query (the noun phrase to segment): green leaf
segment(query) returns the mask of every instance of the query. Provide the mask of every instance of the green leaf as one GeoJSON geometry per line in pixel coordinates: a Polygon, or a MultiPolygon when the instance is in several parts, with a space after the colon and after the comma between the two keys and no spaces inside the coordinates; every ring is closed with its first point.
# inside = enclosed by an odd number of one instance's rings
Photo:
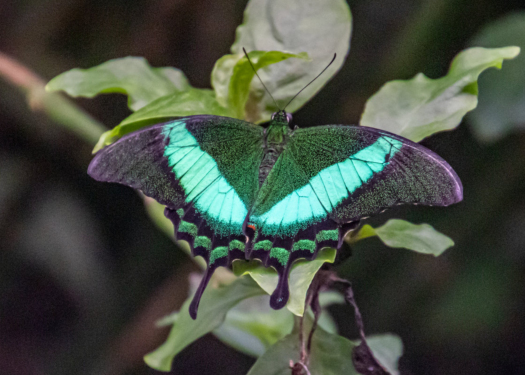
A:
{"type": "Polygon", "coordinates": [[[129,95],[128,105],[131,110],[135,111],[139,109],[158,98],[169,94],[188,90],[190,86],[184,74],[176,68],[152,68],[143,57],[126,57],[109,61],[89,69],[75,69],[65,72],[54,78],[47,85],[45,90],[52,91],[61,90],[74,97],[86,97],[91,98],[99,94],[108,93],[119,93],[129,95]]]}
{"type": "Polygon", "coordinates": [[[175,117],[179,117],[202,114],[206,115],[232,116],[232,113],[218,103],[212,90],[206,89],[201,89],[191,88],[186,91],[167,95],[157,99],[134,113],[122,121],[118,126],[102,135],[93,152],[95,152],[107,145],[111,144],[124,135],[137,130],[145,126],[175,117]]]}
{"type": "MultiPolygon", "coordinates": [[[[314,334],[311,348],[309,370],[311,374],[336,375],[358,375],[352,360],[352,352],[358,344],[341,336],[327,332],[319,325],[314,334]]],[[[299,331],[296,325],[292,333],[278,342],[259,358],[250,370],[247,375],[290,375],[290,361],[294,363],[300,360],[300,350],[299,331]]],[[[403,345],[400,338],[391,334],[367,336],[367,342],[375,358],[393,375],[399,375],[398,363],[403,351],[403,345]]],[[[312,318],[305,318],[305,333],[311,328],[312,318]]]]}
{"type": "MultiPolygon", "coordinates": [[[[479,96],[479,107],[471,113],[468,118],[474,132],[478,139],[488,142],[498,140],[515,130],[525,130],[525,56],[519,56],[513,60],[505,63],[505,68],[501,72],[489,71],[480,78],[479,83],[481,90],[479,96]]],[[[491,47],[498,47],[506,45],[515,45],[525,49],[525,12],[520,12],[507,15],[483,28],[473,39],[469,44],[474,46],[491,47]]]]}
{"type": "Polygon", "coordinates": [[[251,83],[256,71],[267,66],[292,58],[300,58],[305,60],[309,59],[306,53],[293,54],[277,51],[252,51],[248,53],[250,59],[253,64],[253,69],[244,55],[227,55],[218,60],[212,74],[212,85],[214,88],[219,102],[232,110],[237,118],[243,119],[251,117],[250,113],[245,113],[245,107],[249,96],[251,83]]]}
{"type": "Polygon", "coordinates": [[[351,241],[356,241],[376,235],[388,246],[396,248],[404,248],[425,254],[430,254],[436,256],[441,255],[445,250],[454,245],[453,240],[441,233],[437,231],[431,226],[427,224],[416,225],[406,221],[398,219],[390,219],[387,223],[380,227],[375,229],[368,225],[364,225],[351,241]]]}
{"type": "MultiPolygon", "coordinates": [[[[302,260],[297,261],[292,267],[289,278],[290,297],[286,307],[294,314],[298,316],[302,316],[304,312],[304,308],[307,291],[314,277],[317,272],[325,262],[333,263],[336,255],[336,250],[332,248],[326,248],[319,252],[316,258],[312,261],[302,260]]],[[[275,289],[278,282],[278,277],[277,273],[273,268],[261,266],[259,261],[253,260],[249,262],[241,261],[234,261],[233,266],[234,274],[238,276],[246,274],[250,274],[251,276],[259,285],[265,291],[270,295],[275,289]]]]}
{"type": "Polygon", "coordinates": [[[287,309],[275,310],[269,306],[269,295],[264,295],[251,298],[243,301],[229,311],[223,324],[213,332],[219,339],[237,350],[249,355],[257,357],[263,354],[267,349],[292,331],[294,323],[293,315],[287,309]]]}
{"type": "Polygon", "coordinates": [[[174,356],[194,341],[217,328],[222,324],[228,311],[239,302],[247,298],[256,296],[264,293],[257,285],[254,281],[249,278],[240,278],[226,286],[215,288],[209,287],[205,290],[200,303],[198,315],[196,320],[192,320],[189,315],[188,310],[191,300],[186,300],[177,316],[176,322],[173,327],[165,343],[155,350],[144,357],[145,362],[151,367],[160,371],[170,371],[174,356]]]}
{"type": "MultiPolygon", "coordinates": [[[[346,0],[327,0],[319,2],[300,2],[293,0],[253,0],[248,3],[245,11],[243,24],[238,27],[235,41],[231,48],[232,55],[241,56],[243,47],[248,51],[284,51],[292,53],[306,52],[312,61],[310,62],[299,59],[290,59],[261,70],[259,75],[279,105],[283,106],[308,83],[325,68],[335,52],[338,57],[330,68],[287,107],[287,112],[295,112],[319,91],[343,65],[350,46],[351,16],[346,0]]],[[[272,113],[278,109],[258,81],[253,80],[246,108],[249,115],[246,119],[253,122],[262,122],[270,120],[272,113]]],[[[220,61],[221,74],[223,85],[231,74],[235,59],[220,61]]]]}
{"type": "Polygon", "coordinates": [[[232,76],[234,68],[238,61],[242,59],[243,55],[239,54],[235,55],[229,54],[223,56],[217,60],[212,71],[211,78],[211,84],[214,89],[218,103],[224,107],[228,107],[229,90],[230,84],[230,80],[232,76]]]}
{"type": "MultiPolygon", "coordinates": [[[[292,331],[294,320],[290,311],[286,309],[274,310],[269,306],[269,295],[250,298],[243,301],[229,311],[223,324],[213,332],[219,339],[239,351],[257,357],[263,354],[267,349],[292,331]]],[[[326,307],[332,304],[345,304],[345,299],[340,293],[333,291],[326,291],[319,294],[320,305],[323,309],[318,322],[319,326],[331,333],[337,333],[337,326],[326,307]]]]}
{"type": "Polygon", "coordinates": [[[396,335],[390,334],[383,334],[379,335],[373,335],[366,338],[368,345],[373,352],[374,356],[391,375],[399,375],[398,362],[403,353],[403,344],[401,338],[396,335]]]}
{"type": "Polygon", "coordinates": [[[498,49],[471,48],[458,54],[452,63],[447,75],[439,79],[431,79],[420,73],[410,80],[402,81],[401,80],[388,82],[376,93],[368,101],[361,119],[361,125],[373,127],[389,131],[417,142],[434,133],[455,128],[461,121],[464,115],[476,107],[477,103],[477,78],[485,70],[491,67],[501,68],[504,59],[511,59],[517,56],[521,50],[517,47],[496,48],[498,49]]]}
{"type": "MultiPolygon", "coordinates": [[[[331,334],[318,327],[314,334],[312,344],[310,359],[309,370],[311,374],[334,375],[359,375],[355,369],[352,360],[352,352],[356,344],[349,340],[341,336],[331,334]]],[[[290,367],[290,361],[297,362],[300,358],[300,345],[298,333],[292,333],[274,345],[262,356],[255,363],[248,373],[248,375],[289,375],[291,372],[290,367]]]]}

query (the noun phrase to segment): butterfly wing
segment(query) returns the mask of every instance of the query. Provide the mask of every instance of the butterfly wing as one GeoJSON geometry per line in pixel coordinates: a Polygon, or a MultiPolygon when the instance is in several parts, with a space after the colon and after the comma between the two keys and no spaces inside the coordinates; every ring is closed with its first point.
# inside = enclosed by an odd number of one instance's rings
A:
{"type": "Polygon", "coordinates": [[[215,269],[228,264],[234,259],[243,258],[246,239],[242,229],[248,210],[252,206],[259,188],[258,175],[263,152],[263,129],[253,124],[235,119],[216,116],[191,116],[156,125],[128,135],[97,153],[88,168],[89,175],[99,181],[116,182],[142,190],[144,194],[167,206],[164,213],[174,223],[176,238],[188,241],[194,256],[201,255],[207,260],[208,268],[193,301],[190,313],[195,316],[201,294],[215,269]]]}
{"type": "Polygon", "coordinates": [[[394,205],[407,203],[444,206],[460,201],[462,197],[462,185],[457,175],[445,161],[433,152],[418,144],[399,136],[376,129],[358,126],[328,125],[295,130],[288,143],[262,187],[250,215],[249,223],[255,227],[255,232],[250,235],[250,251],[259,252],[264,250],[269,256],[266,263],[275,267],[280,273],[280,282],[271,300],[272,306],[279,308],[288,299],[287,275],[293,261],[299,258],[313,259],[320,248],[327,246],[339,248],[347,231],[361,219],[372,215],[394,205]]]}

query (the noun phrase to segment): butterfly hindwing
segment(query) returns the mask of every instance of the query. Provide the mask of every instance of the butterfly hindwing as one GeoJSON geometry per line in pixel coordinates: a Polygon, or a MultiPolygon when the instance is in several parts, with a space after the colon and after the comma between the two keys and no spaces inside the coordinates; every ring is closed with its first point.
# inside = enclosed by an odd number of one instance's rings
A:
{"type": "Polygon", "coordinates": [[[90,165],[88,172],[95,180],[121,183],[143,191],[145,195],[152,197],[166,206],[165,215],[174,223],[176,238],[188,241],[195,256],[200,255],[205,258],[209,266],[194,300],[191,313],[195,316],[199,300],[209,278],[217,267],[230,264],[233,259],[244,258],[245,238],[242,227],[248,212],[254,201],[259,187],[258,176],[263,150],[263,128],[237,119],[214,116],[191,116],[156,125],[128,135],[97,153],[90,165]]]}

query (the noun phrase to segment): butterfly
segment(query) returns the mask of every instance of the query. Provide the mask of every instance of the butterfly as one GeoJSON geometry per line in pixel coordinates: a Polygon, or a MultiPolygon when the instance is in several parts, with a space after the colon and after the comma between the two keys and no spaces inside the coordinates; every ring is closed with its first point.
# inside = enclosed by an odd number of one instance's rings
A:
{"type": "Polygon", "coordinates": [[[280,109],[265,128],[239,119],[209,115],[189,116],[154,125],[127,135],[96,153],[88,168],[88,174],[96,180],[123,184],[139,190],[166,206],[164,215],[173,222],[176,239],[188,241],[194,255],[206,259],[207,268],[190,306],[190,314],[195,320],[201,296],[214,271],[221,266],[230,266],[235,259],[259,259],[265,267],[271,266],[279,273],[278,284],[270,299],[271,308],[278,309],[286,305],[289,296],[288,275],[293,262],[301,258],[312,260],[322,247],[341,248],[345,236],[361,219],[378,213],[392,206],[406,203],[445,206],[462,201],[462,185],[460,179],[448,163],[432,151],[403,137],[381,130],[364,126],[328,125],[302,128],[290,126],[291,115],[280,109]]]}

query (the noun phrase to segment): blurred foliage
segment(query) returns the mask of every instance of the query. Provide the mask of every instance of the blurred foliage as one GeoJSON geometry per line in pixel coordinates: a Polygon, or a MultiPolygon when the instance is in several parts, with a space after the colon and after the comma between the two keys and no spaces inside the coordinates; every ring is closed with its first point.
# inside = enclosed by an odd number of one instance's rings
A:
{"type": "MultiPolygon", "coordinates": [[[[187,260],[143,216],[143,205],[135,194],[121,187],[99,186],[85,176],[91,146],[77,140],[37,112],[28,112],[23,95],[0,83],[0,203],[0,240],[2,244],[0,282],[0,366],[7,373],[99,374],[152,373],[143,366],[141,356],[161,343],[166,331],[152,329],[155,320],[180,307],[187,294],[187,260]]],[[[459,373],[479,374],[519,373],[525,364],[521,351],[525,329],[521,318],[525,237],[524,136],[518,133],[487,147],[478,144],[463,125],[452,134],[441,134],[424,142],[454,166],[465,185],[465,203],[449,209],[421,208],[400,208],[368,221],[376,228],[390,216],[402,216],[414,222],[428,222],[454,239],[457,248],[436,259],[391,250],[372,238],[354,245],[354,257],[339,267],[339,274],[352,280],[369,332],[393,331],[403,337],[407,350],[401,362],[401,373],[428,374],[459,373]]],[[[57,2],[31,1],[0,4],[0,48],[47,78],[77,66],[90,67],[126,55],[144,55],[153,66],[178,66],[195,87],[207,87],[214,62],[227,51],[234,39],[234,28],[241,22],[245,1],[189,2],[88,1],[64,0],[57,2]]],[[[476,32],[506,13],[523,9],[522,1],[442,1],[350,2],[355,20],[351,55],[337,78],[294,116],[297,124],[356,123],[368,98],[388,79],[408,78],[421,70],[429,77],[443,77],[452,58],[468,45],[476,32]]],[[[174,365],[173,373],[245,373],[254,361],[231,350],[209,336],[183,351],[174,365]]],[[[103,99],[78,102],[103,123],[114,127],[129,113],[123,98],[111,95],[103,99]]],[[[347,307],[330,307],[344,336],[357,337],[347,307]]],[[[486,72],[499,79],[506,70],[486,72]]],[[[494,95],[505,95],[505,87],[497,87],[494,95]]],[[[519,43],[511,42],[486,47],[500,47],[519,43]]],[[[518,81],[518,68],[509,82],[518,81]]],[[[322,52],[327,61],[332,53],[322,52]]],[[[479,92],[484,90],[482,74],[479,92]]]]}
{"type": "Polygon", "coordinates": [[[255,296],[260,295],[264,293],[251,278],[239,278],[229,285],[217,288],[207,288],[203,294],[197,319],[193,320],[187,312],[192,299],[187,299],[181,308],[182,312],[176,315],[175,323],[166,342],[153,352],[146,355],[145,360],[151,367],[164,371],[171,371],[173,358],[188,345],[205,334],[210,332],[221,325],[230,309],[243,300],[255,296]]]}
{"type": "MultiPolygon", "coordinates": [[[[525,56],[520,56],[507,64],[501,75],[495,75],[491,72],[481,78],[480,83],[482,89],[480,96],[480,108],[472,113],[470,117],[474,133],[481,141],[494,142],[515,131],[523,131],[525,127],[525,56]]],[[[469,43],[474,46],[492,47],[504,45],[514,45],[525,49],[525,12],[516,12],[505,16],[483,27],[473,38],[469,43]]]]}

